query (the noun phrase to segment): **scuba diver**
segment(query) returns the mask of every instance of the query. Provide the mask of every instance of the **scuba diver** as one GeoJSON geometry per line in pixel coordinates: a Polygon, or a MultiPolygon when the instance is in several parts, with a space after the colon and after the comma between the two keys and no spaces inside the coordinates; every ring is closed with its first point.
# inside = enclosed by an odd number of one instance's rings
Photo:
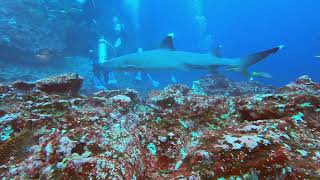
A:
{"type": "Polygon", "coordinates": [[[104,89],[105,87],[104,83],[105,84],[106,83],[108,79],[107,75],[108,73],[103,70],[105,69],[102,69],[99,63],[98,58],[94,55],[94,51],[92,50],[90,50],[89,53],[89,59],[92,64],[93,80],[94,85],[99,89],[104,89]]]}
{"type": "Polygon", "coordinates": [[[114,78],[114,74],[109,72],[104,68],[101,67],[101,64],[103,64],[107,62],[108,58],[108,50],[107,48],[108,46],[115,51],[113,45],[108,42],[104,37],[101,37],[98,41],[98,48],[96,56],[93,50],[89,50],[89,60],[91,61],[92,65],[92,69],[94,77],[93,81],[97,88],[101,89],[105,89],[106,86],[112,84],[116,84],[117,82],[118,81],[114,78]]]}
{"type": "Polygon", "coordinates": [[[98,41],[97,50],[95,54],[93,50],[89,50],[89,58],[92,64],[92,68],[94,77],[94,82],[98,88],[104,88],[108,85],[110,88],[110,85],[114,85],[118,83],[114,76],[115,76],[113,72],[109,72],[105,69],[101,67],[101,63],[102,64],[106,63],[111,56],[107,53],[110,52],[112,56],[116,56],[118,51],[121,46],[122,48],[122,41],[124,26],[119,20],[117,16],[114,16],[112,20],[113,33],[113,37],[114,35],[116,39],[111,41],[115,41],[116,42],[112,43],[106,40],[104,36],[101,35],[98,41]]]}

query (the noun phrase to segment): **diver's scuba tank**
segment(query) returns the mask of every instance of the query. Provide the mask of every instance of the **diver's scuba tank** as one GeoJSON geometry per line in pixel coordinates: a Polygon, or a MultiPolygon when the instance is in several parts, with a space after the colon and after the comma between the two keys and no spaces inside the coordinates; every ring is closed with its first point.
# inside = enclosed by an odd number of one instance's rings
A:
{"type": "Polygon", "coordinates": [[[103,64],[107,62],[108,56],[107,45],[107,41],[103,38],[105,37],[101,37],[98,42],[98,58],[99,64],[103,64]]]}
{"type": "MultiPolygon", "coordinates": [[[[108,46],[113,47],[107,42],[109,41],[105,40],[103,36],[99,39],[98,44],[98,61],[100,65],[106,63],[108,60],[108,46]]],[[[104,75],[107,78],[104,78],[107,84],[116,84],[117,82],[113,73],[111,72],[106,71],[105,70],[104,75]]]]}

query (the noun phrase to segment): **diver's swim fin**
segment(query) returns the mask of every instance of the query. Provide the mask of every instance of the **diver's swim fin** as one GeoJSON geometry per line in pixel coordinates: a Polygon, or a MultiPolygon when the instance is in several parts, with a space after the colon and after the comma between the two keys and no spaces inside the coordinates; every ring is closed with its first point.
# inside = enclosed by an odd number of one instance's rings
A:
{"type": "Polygon", "coordinates": [[[173,75],[171,76],[171,80],[173,83],[177,83],[176,77],[173,75]]]}
{"type": "Polygon", "coordinates": [[[160,84],[160,82],[154,80],[148,72],[147,76],[148,78],[152,83],[153,87],[158,87],[160,84]]]}
{"type": "Polygon", "coordinates": [[[140,71],[136,73],[135,79],[139,81],[143,80],[142,79],[142,75],[141,71],[140,71]]]}
{"type": "Polygon", "coordinates": [[[118,82],[115,78],[114,73],[110,72],[109,74],[108,72],[108,82],[109,86],[111,84],[117,84],[118,82]]]}

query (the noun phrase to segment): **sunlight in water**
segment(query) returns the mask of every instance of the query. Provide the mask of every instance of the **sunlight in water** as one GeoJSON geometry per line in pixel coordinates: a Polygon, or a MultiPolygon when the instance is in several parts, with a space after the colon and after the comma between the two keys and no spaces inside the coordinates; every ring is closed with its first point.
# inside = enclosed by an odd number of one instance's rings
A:
{"type": "Polygon", "coordinates": [[[136,30],[138,30],[140,25],[139,18],[140,3],[140,0],[124,0],[124,4],[126,8],[127,8],[131,15],[132,20],[136,30]]]}
{"type": "Polygon", "coordinates": [[[206,17],[203,13],[203,1],[201,0],[189,0],[191,11],[192,14],[195,22],[198,26],[199,27],[200,33],[205,33],[207,30],[207,19],[206,17]]]}
{"type": "Polygon", "coordinates": [[[189,0],[189,5],[191,13],[193,18],[193,22],[197,28],[199,35],[199,45],[198,43],[199,48],[203,49],[207,49],[210,47],[211,47],[213,40],[213,34],[212,36],[209,32],[208,34],[208,27],[207,18],[203,11],[205,11],[203,9],[204,5],[203,0],[189,0]]]}

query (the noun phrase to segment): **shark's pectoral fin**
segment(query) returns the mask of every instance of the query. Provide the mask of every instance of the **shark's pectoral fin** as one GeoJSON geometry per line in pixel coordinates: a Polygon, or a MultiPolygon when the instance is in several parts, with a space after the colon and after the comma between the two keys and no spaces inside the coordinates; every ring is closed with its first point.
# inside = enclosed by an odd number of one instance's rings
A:
{"type": "Polygon", "coordinates": [[[239,72],[240,72],[240,68],[236,67],[228,67],[230,68],[225,68],[226,71],[239,72]]]}
{"type": "Polygon", "coordinates": [[[139,68],[133,65],[127,65],[125,69],[131,71],[139,70],[137,69],[139,68]]]}
{"type": "Polygon", "coordinates": [[[169,33],[163,40],[160,45],[161,50],[162,49],[175,50],[173,43],[173,41],[174,33],[169,33]]]}

